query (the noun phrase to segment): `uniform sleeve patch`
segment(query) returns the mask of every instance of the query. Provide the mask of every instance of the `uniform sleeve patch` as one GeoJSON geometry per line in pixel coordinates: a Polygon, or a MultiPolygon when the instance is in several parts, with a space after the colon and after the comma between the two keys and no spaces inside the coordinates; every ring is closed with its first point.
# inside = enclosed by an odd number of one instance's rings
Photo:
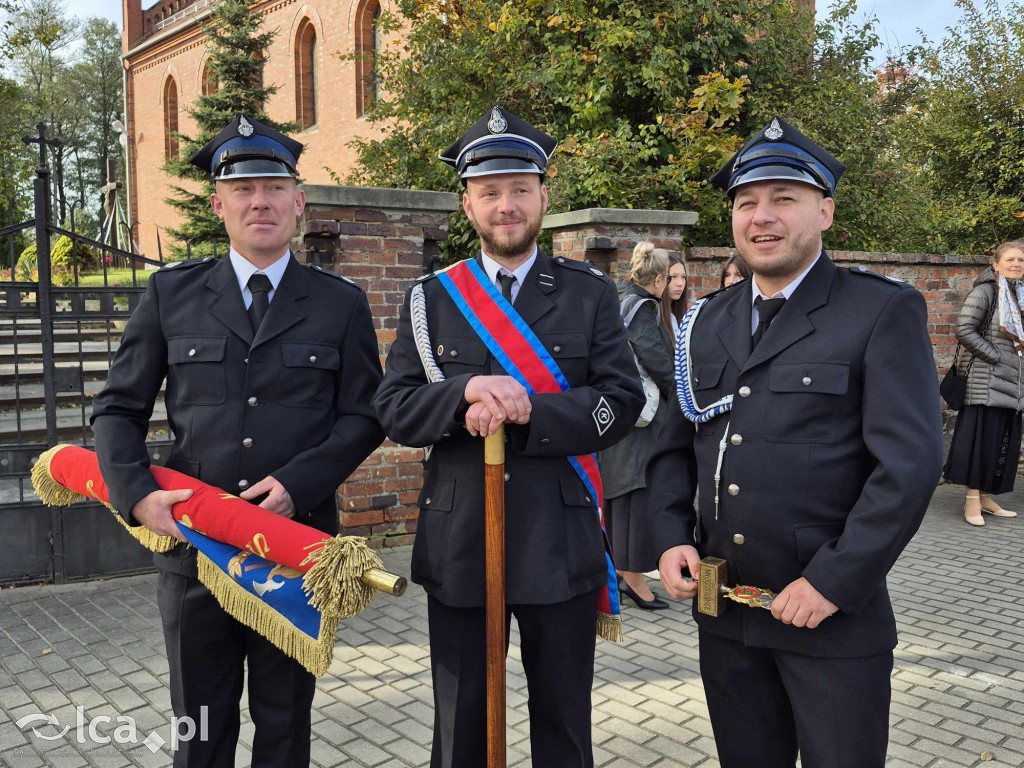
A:
{"type": "Polygon", "coordinates": [[[606,399],[602,396],[599,400],[595,408],[592,412],[592,416],[595,422],[599,436],[603,436],[614,422],[615,418],[614,414],[606,399]]]}

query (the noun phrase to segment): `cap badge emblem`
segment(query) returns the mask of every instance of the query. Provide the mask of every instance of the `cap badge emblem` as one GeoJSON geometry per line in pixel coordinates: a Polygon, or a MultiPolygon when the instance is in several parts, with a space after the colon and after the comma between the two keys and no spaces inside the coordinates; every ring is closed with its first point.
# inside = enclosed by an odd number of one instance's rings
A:
{"type": "Polygon", "coordinates": [[[784,132],[777,118],[774,118],[770,125],[765,130],[763,136],[770,141],[776,141],[783,137],[784,132]]]}
{"type": "Polygon", "coordinates": [[[491,112],[490,118],[487,124],[488,130],[493,134],[500,134],[505,132],[507,128],[507,122],[496,105],[491,112]]]}
{"type": "Polygon", "coordinates": [[[244,116],[240,116],[237,131],[242,137],[248,138],[252,136],[254,132],[254,127],[244,116]]]}

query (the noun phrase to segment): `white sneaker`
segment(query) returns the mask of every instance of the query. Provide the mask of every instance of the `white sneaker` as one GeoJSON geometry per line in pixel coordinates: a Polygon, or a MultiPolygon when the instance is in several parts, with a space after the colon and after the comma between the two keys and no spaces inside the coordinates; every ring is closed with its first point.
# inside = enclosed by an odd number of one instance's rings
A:
{"type": "Polygon", "coordinates": [[[652,571],[648,571],[643,574],[646,578],[658,581],[660,581],[660,573],[657,569],[652,571]]]}

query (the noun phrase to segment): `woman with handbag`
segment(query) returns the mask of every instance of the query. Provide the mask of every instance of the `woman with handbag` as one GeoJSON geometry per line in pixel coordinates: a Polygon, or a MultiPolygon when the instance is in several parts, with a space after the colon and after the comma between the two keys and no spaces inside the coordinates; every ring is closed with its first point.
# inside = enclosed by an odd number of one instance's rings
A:
{"type": "Polygon", "coordinates": [[[646,470],[658,436],[671,416],[669,410],[675,401],[673,358],[669,332],[660,321],[661,299],[669,280],[670,260],[668,253],[649,242],[641,242],[635,247],[629,269],[629,282],[620,283],[619,291],[621,311],[647,395],[647,404],[635,426],[623,440],[604,451],[601,458],[602,483],[604,492],[606,524],[618,573],[620,592],[628,596],[643,610],[657,610],[669,607],[646,584],[643,573],[657,568],[657,554],[650,551],[647,534],[647,503],[646,470]]]}
{"type": "MultiPolygon", "coordinates": [[[[957,370],[966,380],[964,403],[958,414],[944,474],[949,482],[966,486],[964,514],[967,523],[976,526],[985,525],[982,513],[1005,518],[1015,517],[1016,513],[1002,508],[992,496],[1012,490],[1020,457],[1021,435],[1021,412],[1024,408],[1024,325],[1021,308],[1024,303],[1024,240],[1006,242],[995,249],[993,265],[978,278],[959,313],[956,337],[967,354],[958,354],[957,370]]],[[[944,391],[948,391],[952,372],[944,383],[944,391]]]]}

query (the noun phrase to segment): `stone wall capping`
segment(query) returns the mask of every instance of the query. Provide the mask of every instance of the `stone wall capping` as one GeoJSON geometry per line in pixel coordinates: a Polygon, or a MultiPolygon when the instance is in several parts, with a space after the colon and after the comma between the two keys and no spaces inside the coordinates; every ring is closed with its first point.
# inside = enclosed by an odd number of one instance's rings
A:
{"type": "Polygon", "coordinates": [[[673,226],[682,227],[695,225],[699,218],[697,212],[687,211],[673,211],[638,209],[590,208],[563,213],[549,214],[545,217],[542,225],[544,229],[553,229],[578,228],[588,225],[609,224],[631,226],[673,226]]]}
{"type": "Polygon", "coordinates": [[[302,185],[301,189],[306,193],[307,205],[326,207],[336,206],[375,209],[392,209],[453,212],[459,209],[460,199],[457,194],[449,192],[370,187],[362,187],[327,185],[302,185]]]}

